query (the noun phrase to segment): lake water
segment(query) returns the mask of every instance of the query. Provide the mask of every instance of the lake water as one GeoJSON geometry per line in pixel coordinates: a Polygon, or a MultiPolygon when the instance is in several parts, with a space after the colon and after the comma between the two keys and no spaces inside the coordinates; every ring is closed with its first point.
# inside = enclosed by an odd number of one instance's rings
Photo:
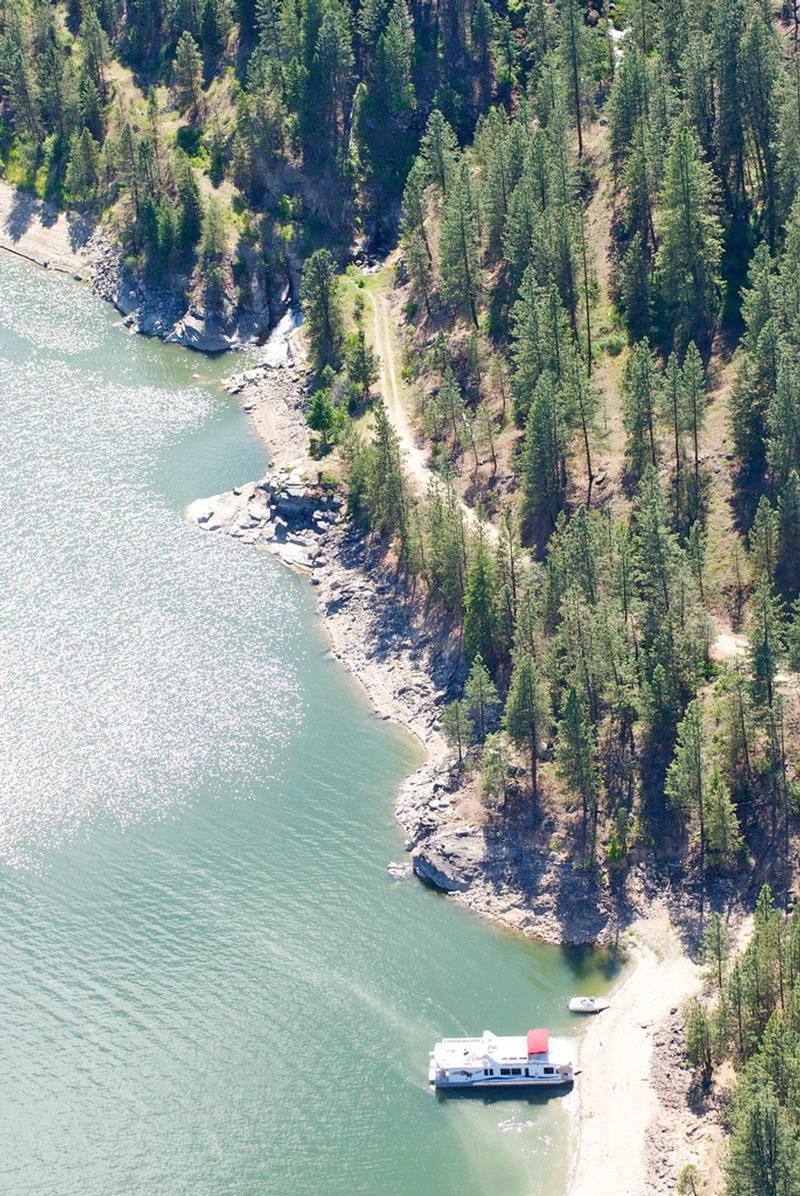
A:
{"type": "Polygon", "coordinates": [[[426,1087],[427,1051],[442,1034],[524,1031],[530,1024],[574,1034],[564,1000],[605,983],[604,958],[531,945],[483,923],[412,880],[391,881],[385,866],[404,855],[391,807],[398,784],[420,759],[415,743],[372,716],[360,689],[328,655],[309,587],[266,555],[185,525],[179,512],[190,501],[260,475],[265,458],[238,406],[223,393],[218,380],[235,366],[127,335],[111,312],[76,284],[0,254],[0,694],[0,1191],[18,1196],[255,1196],[262,1193],[562,1193],[567,1169],[571,1098],[540,1101],[437,1100],[426,1087]]]}

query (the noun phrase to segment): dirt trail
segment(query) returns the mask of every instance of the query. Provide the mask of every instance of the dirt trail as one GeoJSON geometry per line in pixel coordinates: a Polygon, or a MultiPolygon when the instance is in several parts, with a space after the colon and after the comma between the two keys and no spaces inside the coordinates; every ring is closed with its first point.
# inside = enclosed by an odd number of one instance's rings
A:
{"type": "MultiPolygon", "coordinates": [[[[373,327],[374,347],[380,358],[380,385],[389,418],[398,436],[407,472],[414,490],[420,497],[425,495],[431,482],[436,476],[426,462],[426,452],[418,447],[405,405],[401,386],[398,382],[394,343],[390,322],[393,317],[390,305],[384,296],[365,291],[373,312],[373,327]]],[[[475,511],[462,501],[461,505],[468,525],[477,529],[478,523],[475,511]]],[[[485,522],[484,527],[490,541],[497,542],[498,531],[491,523],[485,522]]]]}
{"type": "Polygon", "coordinates": [[[406,467],[414,488],[420,496],[426,492],[431,478],[431,471],[426,463],[424,452],[417,446],[398,384],[393,341],[389,324],[389,308],[385,299],[365,291],[373,312],[374,345],[380,359],[380,385],[389,418],[398,435],[405,458],[406,467]]]}

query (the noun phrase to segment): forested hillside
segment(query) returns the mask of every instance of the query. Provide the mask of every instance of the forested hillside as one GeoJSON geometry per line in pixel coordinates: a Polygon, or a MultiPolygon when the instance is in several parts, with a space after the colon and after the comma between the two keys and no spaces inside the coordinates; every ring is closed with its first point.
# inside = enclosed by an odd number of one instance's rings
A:
{"type": "MultiPolygon", "coordinates": [[[[595,0],[410,0],[134,0],[6,1],[2,4],[0,162],[7,181],[106,217],[133,272],[178,290],[247,309],[255,293],[277,294],[299,273],[315,390],[309,412],[316,454],[347,476],[350,515],[385,551],[420,603],[446,616],[463,643],[465,692],[444,711],[443,727],[466,777],[513,832],[515,808],[553,819],[579,867],[613,888],[639,860],[686,886],[702,916],[721,885],[746,895],[763,879],[791,888],[796,811],[800,637],[800,68],[797,9],[765,0],[595,0]],[[394,394],[414,423],[425,463],[409,473],[393,413],[375,394],[380,311],[404,369],[394,394]],[[363,249],[391,259],[374,277],[343,267],[363,249]]],[[[770,1042],[725,1022],[724,1042],[755,1076],[770,1042]]],[[[774,940],[796,955],[794,923],[774,940]]],[[[775,1002],[772,988],[756,1014],[764,1025],[775,1002]]],[[[781,987],[779,1031],[789,1015],[781,987]]]]}
{"type": "MultiPolygon", "coordinates": [[[[701,910],[709,882],[766,862],[787,881],[795,772],[799,483],[795,329],[800,311],[795,279],[797,104],[794,28],[762,3],[616,6],[619,37],[603,14],[569,4],[531,6],[513,40],[518,52],[506,74],[493,65],[493,106],[479,117],[467,144],[438,108],[431,113],[404,186],[398,272],[405,319],[407,397],[416,403],[434,477],[426,496],[406,477],[390,420],[378,409],[371,438],[345,422],[337,433],[349,467],[351,512],[395,545],[399,569],[418,578],[429,598],[461,623],[469,676],[463,699],[447,709],[445,728],[460,756],[472,744],[488,797],[508,793],[507,762],[521,752],[531,799],[577,807],[576,846],[588,866],[619,867],[650,849],[694,885],[701,910]]],[[[342,355],[311,305],[310,334],[326,393],[342,355]]]]}
{"type": "Polygon", "coordinates": [[[408,7],[403,0],[371,0],[362,6],[319,0],[183,0],[54,4],[13,0],[0,6],[2,84],[0,150],[4,178],[51,200],[100,212],[112,208],[123,245],[133,267],[154,281],[188,277],[198,262],[210,298],[232,290],[245,305],[254,280],[276,289],[285,275],[287,253],[301,257],[323,241],[344,252],[360,231],[384,241],[395,233],[404,178],[430,111],[437,104],[464,138],[471,136],[477,116],[493,100],[494,59],[516,40],[509,21],[486,4],[408,7]]]}

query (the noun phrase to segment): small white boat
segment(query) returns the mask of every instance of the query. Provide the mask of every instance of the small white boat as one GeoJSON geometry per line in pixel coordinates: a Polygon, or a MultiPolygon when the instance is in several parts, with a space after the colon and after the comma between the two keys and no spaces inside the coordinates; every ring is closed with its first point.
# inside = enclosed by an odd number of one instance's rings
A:
{"type": "Polygon", "coordinates": [[[610,1001],[604,998],[586,996],[581,997],[573,997],[569,1002],[569,1010],[574,1013],[585,1014],[596,1014],[610,1007],[610,1001]]]}
{"type": "Polygon", "coordinates": [[[573,1079],[573,1067],[564,1050],[567,1044],[556,1041],[552,1050],[548,1029],[531,1029],[523,1036],[498,1037],[486,1029],[481,1037],[463,1038],[446,1038],[438,1042],[430,1053],[429,1082],[433,1088],[471,1088],[546,1087],[570,1084],[573,1079]]]}

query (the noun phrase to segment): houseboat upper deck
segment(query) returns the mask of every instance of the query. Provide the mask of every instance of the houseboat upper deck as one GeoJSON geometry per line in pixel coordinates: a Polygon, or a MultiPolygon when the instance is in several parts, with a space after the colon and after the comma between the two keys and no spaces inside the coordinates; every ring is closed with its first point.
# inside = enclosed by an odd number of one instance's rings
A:
{"type": "Polygon", "coordinates": [[[429,1083],[435,1088],[462,1087],[549,1086],[569,1084],[573,1079],[573,1067],[567,1056],[566,1045],[555,1040],[552,1045],[547,1029],[530,1029],[526,1035],[499,1037],[487,1029],[481,1037],[447,1038],[438,1041],[430,1054],[429,1083]]]}

